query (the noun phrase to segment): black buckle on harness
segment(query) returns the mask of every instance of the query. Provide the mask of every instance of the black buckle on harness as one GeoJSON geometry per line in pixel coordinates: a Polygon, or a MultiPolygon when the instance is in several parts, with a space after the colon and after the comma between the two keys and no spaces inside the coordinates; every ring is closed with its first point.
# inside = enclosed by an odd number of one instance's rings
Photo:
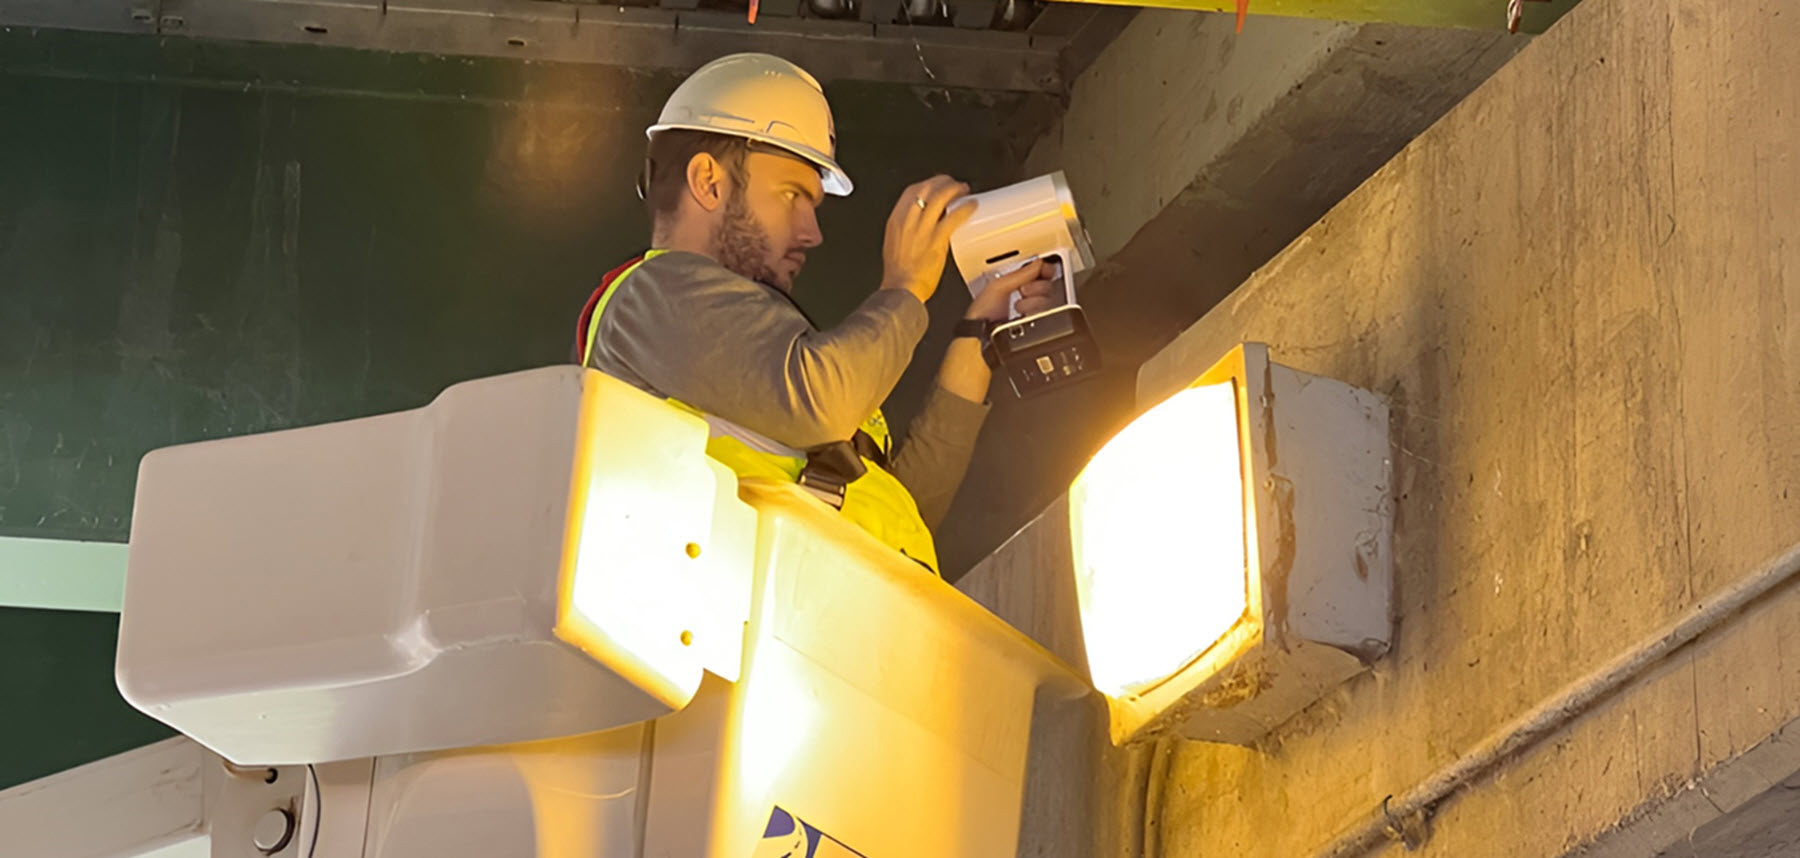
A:
{"type": "Polygon", "coordinates": [[[842,509],[848,485],[865,474],[867,470],[855,445],[847,440],[823,445],[808,452],[807,463],[802,470],[797,481],[800,486],[836,509],[842,509]]]}

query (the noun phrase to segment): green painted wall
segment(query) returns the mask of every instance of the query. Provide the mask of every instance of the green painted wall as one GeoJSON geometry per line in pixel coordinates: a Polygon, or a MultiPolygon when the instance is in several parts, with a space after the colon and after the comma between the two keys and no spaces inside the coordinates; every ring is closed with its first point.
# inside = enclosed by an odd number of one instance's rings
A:
{"type": "Polygon", "coordinates": [[[117,636],[117,614],[0,608],[0,739],[0,789],[168,737],[173,731],[130,708],[117,693],[111,667],[117,636]]]}
{"type": "MultiPolygon", "coordinates": [[[[41,31],[0,31],[0,535],[122,541],[127,537],[137,459],[154,447],[416,407],[452,382],[565,360],[576,311],[599,274],[642,247],[647,224],[631,188],[641,157],[641,132],[678,78],[616,69],[41,31]]],[[[799,283],[798,296],[823,321],[835,320],[864,297],[879,277],[880,224],[903,186],[938,170],[986,186],[1004,183],[1056,106],[1048,97],[833,83],[844,160],[860,190],[822,213],[828,239],[799,283]]],[[[161,733],[110,692],[113,617],[0,610],[0,788],[141,743],[161,733]]],[[[902,424],[922,394],[964,293],[951,283],[920,362],[890,403],[902,424]]]]}

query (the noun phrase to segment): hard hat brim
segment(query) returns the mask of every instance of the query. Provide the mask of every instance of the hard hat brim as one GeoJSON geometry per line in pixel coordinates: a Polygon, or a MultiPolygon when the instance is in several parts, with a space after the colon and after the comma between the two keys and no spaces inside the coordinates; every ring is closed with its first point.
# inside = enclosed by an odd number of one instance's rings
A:
{"type": "Polygon", "coordinates": [[[854,186],[849,177],[833,158],[811,147],[763,133],[728,130],[697,123],[671,123],[653,125],[646,131],[646,137],[651,137],[659,132],[667,130],[688,130],[743,138],[774,147],[790,153],[816,166],[821,172],[822,185],[825,192],[833,196],[846,197],[853,192],[854,186]]]}

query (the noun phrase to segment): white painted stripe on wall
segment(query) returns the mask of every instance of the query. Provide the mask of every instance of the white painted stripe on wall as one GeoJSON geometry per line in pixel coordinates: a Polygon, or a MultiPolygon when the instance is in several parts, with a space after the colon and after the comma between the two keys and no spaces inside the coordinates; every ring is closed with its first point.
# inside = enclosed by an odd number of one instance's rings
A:
{"type": "Polygon", "coordinates": [[[0,606],[60,610],[118,612],[121,606],[127,553],[126,544],[12,537],[0,537],[0,606]]]}

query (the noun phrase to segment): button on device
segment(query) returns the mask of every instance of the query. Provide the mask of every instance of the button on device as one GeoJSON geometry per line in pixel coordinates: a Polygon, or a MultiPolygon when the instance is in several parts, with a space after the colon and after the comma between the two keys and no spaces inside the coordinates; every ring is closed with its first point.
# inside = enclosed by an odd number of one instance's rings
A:
{"type": "Polygon", "coordinates": [[[1038,357],[1036,363],[1040,371],[1048,375],[1053,373],[1055,369],[1055,364],[1048,355],[1038,357]]]}

